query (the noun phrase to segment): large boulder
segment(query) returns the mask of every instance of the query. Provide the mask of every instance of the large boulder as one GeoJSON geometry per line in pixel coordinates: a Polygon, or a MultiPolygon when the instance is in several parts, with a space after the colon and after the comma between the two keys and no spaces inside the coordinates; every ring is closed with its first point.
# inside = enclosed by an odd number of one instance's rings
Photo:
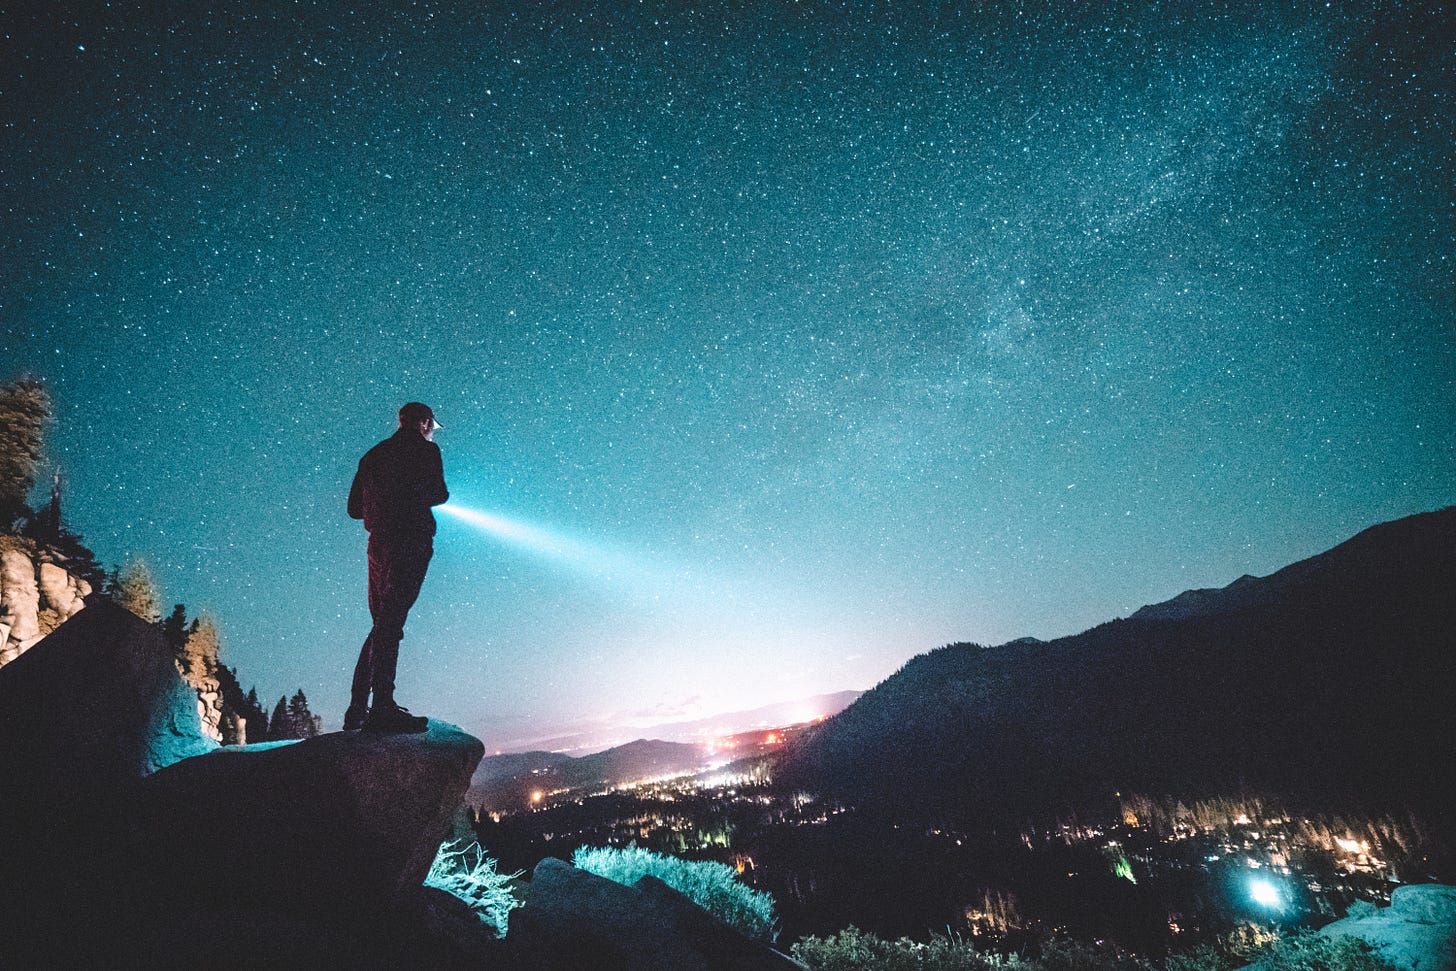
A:
{"type": "Polygon", "coordinates": [[[1399,887],[1393,892],[1390,907],[1351,909],[1351,916],[1325,926],[1319,933],[1327,936],[1350,935],[1364,940],[1372,946],[1382,958],[1404,971],[1456,971],[1456,887],[1437,885],[1409,885],[1399,887]]]}
{"type": "Polygon", "coordinates": [[[92,597],[92,604],[0,670],[0,783],[5,809],[34,805],[46,813],[66,809],[77,798],[122,787],[179,760],[213,750],[217,744],[202,733],[195,695],[183,682],[157,627],[102,598],[92,597]]]}
{"type": "Polygon", "coordinates": [[[7,662],[24,651],[21,645],[30,645],[39,635],[38,615],[39,591],[34,561],[24,548],[0,545],[0,622],[5,623],[7,636],[4,644],[0,646],[0,659],[7,662]]]}
{"type": "Polygon", "coordinates": [[[457,901],[421,886],[484,750],[480,741],[438,721],[421,735],[334,734],[299,742],[220,749],[201,729],[197,693],[186,685],[157,627],[95,597],[83,611],[0,670],[0,966],[193,966],[213,960],[218,942],[239,948],[227,961],[270,967],[288,963],[351,967],[478,966],[494,940],[457,901]]]}
{"type": "Polygon", "coordinates": [[[534,967],[564,971],[589,968],[599,971],[793,971],[803,966],[767,946],[744,937],[660,881],[647,876],[630,888],[549,857],[535,868],[525,906],[512,915],[508,939],[515,953],[529,955],[534,967]]]}
{"type": "Polygon", "coordinates": [[[179,760],[212,751],[217,745],[202,734],[195,694],[184,685],[158,629],[104,599],[92,598],[91,604],[0,670],[0,941],[8,943],[55,930],[48,925],[71,904],[80,910],[118,891],[96,875],[116,869],[120,836],[126,832],[131,801],[142,778],[179,760]]]}
{"type": "Polygon", "coordinates": [[[10,940],[0,941],[0,963],[56,965],[195,966],[215,959],[213,947],[223,942],[237,965],[269,967],[293,963],[333,967],[481,967],[480,956],[490,954],[494,936],[455,900],[423,886],[424,877],[452,823],[483,747],[480,741],[443,722],[431,722],[427,732],[413,735],[338,733],[301,741],[221,748],[173,764],[125,787],[100,818],[73,820],[73,831],[48,848],[55,878],[32,877],[24,884],[26,921],[10,940]]]}
{"type": "Polygon", "coordinates": [[[208,888],[224,873],[229,895],[295,913],[353,912],[372,903],[391,905],[403,894],[413,894],[422,884],[484,750],[481,741],[450,725],[435,721],[421,734],[333,733],[298,742],[222,748],[155,773],[140,786],[132,847],[157,885],[154,892],[184,900],[208,888]]]}

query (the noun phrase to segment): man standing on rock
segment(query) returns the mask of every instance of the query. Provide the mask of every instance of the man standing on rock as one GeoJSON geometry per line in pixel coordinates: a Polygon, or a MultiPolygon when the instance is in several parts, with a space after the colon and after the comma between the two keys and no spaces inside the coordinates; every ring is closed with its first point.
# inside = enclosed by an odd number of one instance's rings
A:
{"type": "Polygon", "coordinates": [[[348,516],[363,520],[368,534],[368,604],[374,623],[361,651],[353,676],[351,701],[344,718],[345,731],[422,732],[429,721],[396,704],[394,693],[398,650],[406,617],[417,597],[431,558],[436,526],[431,507],[448,501],[440,449],[432,440],[439,426],[430,407],[413,401],[399,409],[397,432],[371,449],[361,458],[348,499],[348,516]]]}

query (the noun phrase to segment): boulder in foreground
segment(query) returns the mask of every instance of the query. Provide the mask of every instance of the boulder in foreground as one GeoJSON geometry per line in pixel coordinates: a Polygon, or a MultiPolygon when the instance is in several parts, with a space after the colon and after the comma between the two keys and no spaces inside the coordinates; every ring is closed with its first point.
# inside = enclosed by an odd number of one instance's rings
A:
{"type": "Polygon", "coordinates": [[[1327,936],[1350,935],[1364,940],[1372,946],[1380,957],[1405,971],[1456,971],[1456,887],[1437,885],[1407,885],[1394,889],[1389,907],[1352,909],[1350,916],[1325,926],[1318,933],[1327,936]]]}
{"type": "Polygon", "coordinates": [[[183,899],[212,888],[223,873],[228,895],[249,900],[266,900],[271,907],[306,913],[354,912],[374,901],[386,904],[419,890],[484,749],[481,741],[450,725],[432,721],[427,732],[418,734],[333,733],[294,743],[224,748],[174,765],[149,777],[139,789],[135,851],[161,877],[159,891],[183,899]]]}
{"type": "Polygon", "coordinates": [[[8,784],[54,805],[89,791],[122,786],[180,760],[213,750],[217,743],[204,735],[197,714],[197,696],[184,684],[158,628],[104,598],[92,597],[89,605],[0,671],[0,777],[8,784]]]}
{"type": "Polygon", "coordinates": [[[513,914],[508,939],[517,954],[530,954],[533,967],[564,971],[591,968],[595,971],[793,971],[803,966],[766,945],[747,939],[659,880],[646,876],[631,888],[549,857],[535,867],[525,907],[513,914]]]}

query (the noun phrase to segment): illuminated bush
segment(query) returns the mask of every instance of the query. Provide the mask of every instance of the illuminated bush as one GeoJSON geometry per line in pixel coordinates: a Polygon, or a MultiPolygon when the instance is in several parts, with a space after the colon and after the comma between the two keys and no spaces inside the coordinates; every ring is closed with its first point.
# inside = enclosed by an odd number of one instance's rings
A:
{"type": "Polygon", "coordinates": [[[443,842],[424,881],[425,885],[444,890],[460,898],[474,909],[481,921],[494,927],[498,937],[504,937],[507,931],[508,917],[511,910],[523,904],[515,895],[512,885],[521,874],[501,875],[496,871],[496,861],[487,857],[477,842],[464,846],[464,840],[443,842]]]}
{"type": "Polygon", "coordinates": [[[644,876],[653,876],[699,905],[725,923],[752,939],[772,943],[776,935],[774,901],[770,895],[750,888],[738,881],[736,871],[723,864],[704,861],[689,861],[650,852],[633,846],[624,849],[579,847],[572,859],[576,867],[631,887],[644,876]]]}

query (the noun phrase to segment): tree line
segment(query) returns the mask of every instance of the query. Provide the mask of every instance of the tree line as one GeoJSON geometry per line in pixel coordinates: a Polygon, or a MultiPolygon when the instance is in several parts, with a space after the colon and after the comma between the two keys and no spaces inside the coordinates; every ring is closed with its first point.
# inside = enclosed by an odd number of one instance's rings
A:
{"type": "Polygon", "coordinates": [[[27,538],[46,550],[70,573],[160,630],[182,677],[194,686],[216,680],[224,707],[221,728],[224,744],[309,738],[322,733],[321,719],[310,711],[303,689],[280,697],[269,715],[253,686],[244,693],[235,670],[219,663],[220,639],[216,622],[204,613],[189,619],[185,605],[177,603],[164,619],[161,613],[162,598],[150,568],[139,558],[107,572],[79,535],[67,527],[62,515],[62,477],[56,470],[48,503],[35,509],[29,503],[43,466],[45,433],[53,418],[51,399],[42,381],[28,376],[0,384],[0,533],[27,538]]]}

